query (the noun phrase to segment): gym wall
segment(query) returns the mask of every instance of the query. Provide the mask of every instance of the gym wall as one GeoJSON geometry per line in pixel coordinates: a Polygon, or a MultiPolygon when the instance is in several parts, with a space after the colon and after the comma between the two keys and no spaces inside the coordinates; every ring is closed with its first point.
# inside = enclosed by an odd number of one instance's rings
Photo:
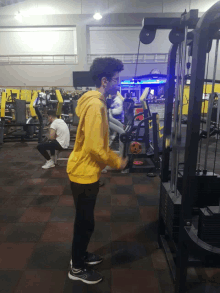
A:
{"type": "MultiPolygon", "coordinates": [[[[80,41],[79,37],[83,37],[78,32],[77,28],[73,27],[38,28],[0,29],[0,40],[3,45],[0,49],[0,55],[50,55],[52,56],[58,54],[64,55],[82,53],[81,50],[87,51],[84,53],[100,55],[109,54],[137,54],[139,35],[141,27],[134,27],[128,28],[124,27],[120,28],[107,27],[103,28],[95,27],[88,27],[85,38],[86,48],[80,45],[80,41]]],[[[1,82],[0,86],[22,86],[26,83],[26,86],[72,86],[72,71],[89,70],[91,64],[86,64],[86,59],[82,68],[81,64],[75,65],[9,65],[1,66],[0,77],[1,82]]],[[[169,51],[170,43],[168,39],[163,41],[163,45],[161,47],[161,31],[158,31],[155,42],[150,46],[140,45],[140,53],[165,53],[169,51]]],[[[142,75],[147,74],[154,68],[160,69],[162,73],[166,73],[166,64],[156,63],[158,64],[139,64],[137,69],[137,75],[142,75]]],[[[135,73],[136,64],[124,64],[124,70],[121,75],[132,77],[135,73]]]]}
{"type": "MultiPolygon", "coordinates": [[[[94,0],[92,4],[90,0],[83,0],[82,4],[75,0],[54,1],[50,0],[45,1],[41,0],[35,1],[27,0],[21,3],[4,7],[0,9],[0,38],[1,42],[0,55],[0,86],[73,86],[72,79],[72,71],[88,71],[91,65],[87,63],[88,54],[97,54],[104,56],[103,54],[137,54],[139,37],[142,21],[144,17],[179,17],[185,8],[188,10],[189,1],[177,1],[171,5],[169,0],[164,0],[164,5],[162,9],[161,0],[150,2],[138,0],[120,1],[112,0],[108,8],[107,1],[102,1],[94,0]],[[60,54],[64,56],[68,54],[78,54],[78,64],[54,65],[15,65],[2,62],[1,55],[13,55],[35,54],[43,55],[48,54],[53,55],[60,54]],[[97,21],[91,18],[97,3],[103,12],[110,11],[110,16],[106,15],[99,23],[99,27],[97,27],[97,21]],[[14,16],[18,10],[28,12],[31,17],[23,17],[22,22],[17,21],[14,16]],[[52,33],[50,38],[48,30],[52,33]]],[[[158,31],[156,39],[151,45],[147,46],[141,44],[140,53],[168,53],[170,46],[167,36],[162,32],[158,31]]],[[[160,62],[153,64],[139,64],[137,70],[137,75],[141,75],[148,74],[152,69],[156,68],[166,75],[166,64],[160,62]]],[[[200,11],[206,11],[216,0],[191,0],[191,9],[200,9],[200,11]]],[[[136,64],[125,64],[121,76],[134,76],[136,64]]],[[[210,66],[214,57],[213,56],[213,50],[210,56],[210,66]]],[[[218,72],[217,79],[220,79],[220,72],[218,72]]]]}
{"type": "Polygon", "coordinates": [[[35,28],[0,28],[0,55],[55,55],[59,54],[63,55],[72,54],[77,54],[77,53],[76,27],[53,27],[45,28],[37,27],[35,28]]]}
{"type": "MultiPolygon", "coordinates": [[[[139,39],[139,35],[142,28],[141,25],[137,27],[89,27],[90,53],[93,54],[137,54],[138,50],[139,39]]],[[[149,45],[145,45],[141,43],[140,50],[140,54],[148,53],[152,54],[157,53],[167,53],[171,45],[171,44],[168,38],[169,30],[158,30],[155,39],[153,43],[149,45]]]]}

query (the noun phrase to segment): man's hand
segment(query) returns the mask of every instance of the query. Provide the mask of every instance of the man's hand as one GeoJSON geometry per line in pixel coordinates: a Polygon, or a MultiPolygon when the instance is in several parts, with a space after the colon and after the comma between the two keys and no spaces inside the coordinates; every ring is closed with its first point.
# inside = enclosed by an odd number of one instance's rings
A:
{"type": "Polygon", "coordinates": [[[49,132],[50,130],[49,135],[49,140],[55,140],[56,138],[56,131],[54,129],[50,128],[49,132]]]}
{"type": "Polygon", "coordinates": [[[123,158],[121,161],[121,165],[119,169],[120,170],[124,170],[128,163],[128,156],[127,158],[123,158]]]}

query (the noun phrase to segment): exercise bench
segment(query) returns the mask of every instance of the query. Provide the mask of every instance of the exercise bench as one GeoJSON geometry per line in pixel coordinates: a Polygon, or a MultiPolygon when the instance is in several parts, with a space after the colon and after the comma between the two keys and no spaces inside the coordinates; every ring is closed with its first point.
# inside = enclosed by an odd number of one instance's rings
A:
{"type": "Polygon", "coordinates": [[[70,145],[67,149],[57,150],[55,152],[55,164],[58,164],[58,161],[67,161],[68,159],[68,157],[61,157],[61,154],[64,152],[68,152],[66,151],[71,152],[73,150],[74,146],[75,145],[70,145]]]}

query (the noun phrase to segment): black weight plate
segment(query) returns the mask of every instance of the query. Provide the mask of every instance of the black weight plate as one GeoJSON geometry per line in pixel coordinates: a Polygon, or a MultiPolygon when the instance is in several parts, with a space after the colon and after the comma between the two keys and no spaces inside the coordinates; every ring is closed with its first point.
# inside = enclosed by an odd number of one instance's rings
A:
{"type": "Polygon", "coordinates": [[[184,31],[182,30],[173,29],[170,31],[169,38],[170,42],[173,44],[177,44],[181,43],[184,39],[184,31]]]}
{"type": "Polygon", "coordinates": [[[154,41],[156,34],[156,29],[153,28],[151,29],[142,28],[142,29],[139,36],[140,37],[140,41],[144,44],[150,44],[154,41]]]}

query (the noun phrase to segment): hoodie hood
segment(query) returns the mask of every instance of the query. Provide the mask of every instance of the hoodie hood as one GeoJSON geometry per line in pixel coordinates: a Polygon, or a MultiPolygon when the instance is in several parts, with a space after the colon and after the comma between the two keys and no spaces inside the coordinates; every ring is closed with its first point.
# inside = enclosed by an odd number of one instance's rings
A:
{"type": "Polygon", "coordinates": [[[77,116],[80,117],[81,115],[95,99],[99,99],[103,101],[105,104],[105,99],[103,95],[98,91],[96,91],[92,90],[94,91],[89,91],[87,92],[78,100],[76,109],[75,110],[77,116]]]}

